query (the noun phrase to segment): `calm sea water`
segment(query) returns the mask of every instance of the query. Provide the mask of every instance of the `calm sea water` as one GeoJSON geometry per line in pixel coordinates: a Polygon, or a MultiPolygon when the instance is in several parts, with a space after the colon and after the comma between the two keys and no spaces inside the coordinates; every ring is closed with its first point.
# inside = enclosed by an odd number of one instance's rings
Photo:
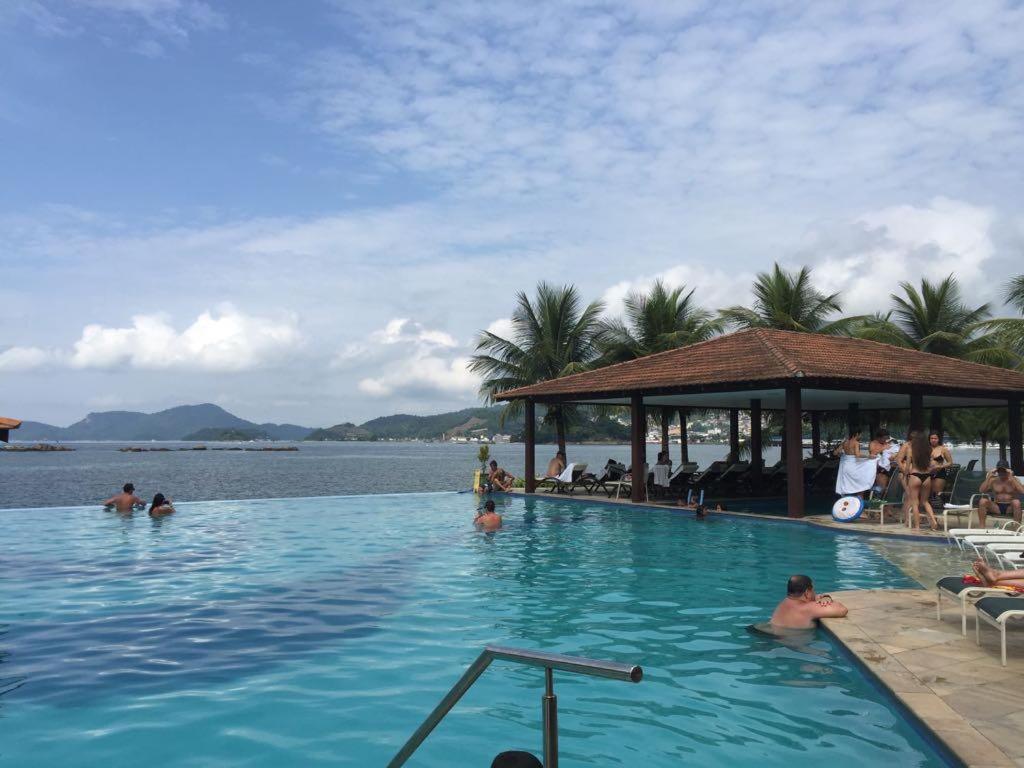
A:
{"type": "MultiPolygon", "coordinates": [[[[276,498],[394,492],[441,491],[470,488],[478,446],[443,443],[297,443],[298,452],[181,451],[142,453],[119,453],[120,443],[78,443],[74,452],[22,453],[0,452],[0,508],[34,507],[89,504],[112,496],[126,482],[132,481],[143,498],[161,492],[177,500],[276,498]]],[[[570,462],[587,462],[590,469],[599,471],[610,457],[630,464],[629,445],[570,446],[568,450],[570,462]]],[[[524,447],[520,444],[490,445],[491,456],[518,477],[524,468],[524,447]]],[[[706,444],[690,446],[690,458],[703,466],[726,455],[726,446],[706,444]]],[[[542,473],[555,450],[554,446],[537,446],[537,470],[542,473]]],[[[977,456],[977,452],[957,451],[954,458],[961,461],[977,456]]],[[[765,451],[768,463],[777,461],[778,449],[765,451]]],[[[160,443],[161,447],[192,447],[190,443],[160,443]]],[[[647,446],[651,462],[659,449],[657,445],[647,446]]],[[[678,446],[672,446],[673,459],[678,461],[678,446]]]]}
{"type": "MultiPolygon", "coordinates": [[[[700,523],[682,512],[639,510],[555,499],[497,498],[507,524],[497,534],[476,533],[469,522],[480,501],[469,493],[185,503],[170,518],[126,517],[91,507],[6,512],[0,576],[0,763],[21,768],[155,765],[172,767],[383,766],[487,642],[643,664],[646,676],[640,685],[556,674],[563,767],[614,766],[938,766],[941,758],[826,637],[786,645],[749,635],[744,627],[767,617],[792,571],[810,572],[821,590],[914,584],[862,539],[784,523],[716,518],[700,523]]],[[[426,742],[411,764],[425,768],[486,765],[503,748],[540,749],[541,671],[496,663],[426,742]]],[[[411,446],[387,453],[383,445],[372,464],[409,461],[411,446]]],[[[329,450],[305,453],[335,467],[329,450]]]]}

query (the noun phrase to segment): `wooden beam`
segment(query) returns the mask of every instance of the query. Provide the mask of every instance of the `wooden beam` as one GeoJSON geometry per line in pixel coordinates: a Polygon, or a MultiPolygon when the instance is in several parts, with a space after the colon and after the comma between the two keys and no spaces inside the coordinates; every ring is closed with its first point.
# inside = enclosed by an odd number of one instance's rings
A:
{"type": "Polygon", "coordinates": [[[786,387],[786,407],[784,420],[787,437],[786,441],[785,456],[787,474],[788,517],[803,517],[805,510],[804,493],[802,435],[801,389],[798,385],[792,384],[786,387]]]}
{"type": "Polygon", "coordinates": [[[812,456],[817,459],[821,453],[821,440],[820,417],[820,413],[816,411],[811,413],[811,428],[812,456]]]}
{"type": "Polygon", "coordinates": [[[739,460],[739,408],[733,408],[729,410],[729,440],[730,454],[729,458],[731,462],[735,462],[739,460]]]}
{"type": "Polygon", "coordinates": [[[1022,442],[1021,398],[1009,398],[1008,403],[1008,431],[1011,467],[1016,475],[1024,475],[1024,442],[1022,442]]]}
{"type": "Polygon", "coordinates": [[[535,404],[533,400],[527,400],[524,405],[525,416],[524,431],[525,455],[525,492],[531,494],[535,492],[536,488],[535,453],[535,404]]]}
{"type": "Polygon", "coordinates": [[[762,412],[760,399],[752,399],[750,407],[750,437],[751,463],[753,482],[755,489],[760,488],[763,465],[762,444],[762,412]]]}
{"type": "Polygon", "coordinates": [[[686,463],[689,461],[688,450],[688,434],[687,423],[688,409],[684,408],[678,410],[680,422],[680,436],[681,458],[681,463],[686,463]]]}
{"type": "Polygon", "coordinates": [[[930,426],[930,430],[938,433],[942,438],[943,432],[943,420],[942,409],[938,407],[933,407],[931,411],[930,426]]]}
{"type": "Polygon", "coordinates": [[[849,403],[847,410],[847,417],[848,435],[860,429],[860,420],[859,403],[849,403]]]}
{"type": "Polygon", "coordinates": [[[874,437],[880,428],[881,413],[877,410],[872,410],[869,414],[869,438],[874,440],[874,437]]]}
{"type": "Polygon", "coordinates": [[[631,399],[631,458],[632,480],[632,501],[641,502],[645,500],[646,483],[647,479],[645,468],[646,419],[642,396],[634,395],[631,399]]]}
{"type": "Polygon", "coordinates": [[[669,449],[669,427],[672,417],[672,409],[669,407],[663,407],[661,410],[661,451],[668,455],[669,449]]]}
{"type": "Polygon", "coordinates": [[[923,399],[922,393],[910,393],[910,428],[919,431],[925,429],[923,399]]]}

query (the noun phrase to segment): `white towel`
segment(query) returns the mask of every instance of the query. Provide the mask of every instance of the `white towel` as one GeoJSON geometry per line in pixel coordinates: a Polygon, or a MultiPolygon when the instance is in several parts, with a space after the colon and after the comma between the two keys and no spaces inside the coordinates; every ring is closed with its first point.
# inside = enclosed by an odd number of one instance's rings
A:
{"type": "Polygon", "coordinates": [[[901,448],[897,445],[893,444],[877,455],[877,462],[879,469],[886,470],[890,469],[893,460],[901,448]]]}
{"type": "Polygon", "coordinates": [[[654,475],[654,485],[661,487],[665,487],[669,485],[670,477],[670,466],[660,464],[655,466],[653,471],[654,475]]]}
{"type": "Polygon", "coordinates": [[[562,483],[571,483],[573,479],[573,474],[576,463],[568,463],[562,474],[557,477],[557,480],[562,483]]]}
{"type": "Polygon", "coordinates": [[[845,454],[840,457],[835,492],[841,496],[859,493],[870,489],[874,484],[878,463],[875,459],[867,458],[859,458],[845,454]]]}

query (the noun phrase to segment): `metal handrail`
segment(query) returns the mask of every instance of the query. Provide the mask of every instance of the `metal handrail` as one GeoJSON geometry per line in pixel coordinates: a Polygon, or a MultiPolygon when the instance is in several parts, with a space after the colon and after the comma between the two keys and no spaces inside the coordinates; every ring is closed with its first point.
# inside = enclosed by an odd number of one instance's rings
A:
{"type": "Polygon", "coordinates": [[[557,768],[557,704],[553,689],[553,670],[557,670],[622,681],[638,683],[642,680],[643,672],[641,666],[515,648],[487,645],[465,672],[389,763],[387,768],[400,768],[489,666],[492,661],[499,660],[545,668],[545,693],[542,699],[544,732],[543,743],[545,768],[557,768]]]}

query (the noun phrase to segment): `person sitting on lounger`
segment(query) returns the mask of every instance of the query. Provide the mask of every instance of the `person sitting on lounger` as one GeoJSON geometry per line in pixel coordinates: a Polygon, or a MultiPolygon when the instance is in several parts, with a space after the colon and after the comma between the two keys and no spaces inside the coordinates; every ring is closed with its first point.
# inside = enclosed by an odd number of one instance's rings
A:
{"type": "Polygon", "coordinates": [[[549,462],[545,478],[557,478],[566,469],[566,457],[564,453],[559,450],[549,462]]]}
{"type": "Polygon", "coordinates": [[[136,507],[145,507],[145,502],[135,494],[135,489],[133,483],[126,483],[123,487],[122,493],[116,495],[103,502],[103,507],[114,507],[117,512],[124,513],[130,512],[136,507]]]}
{"type": "Polygon", "coordinates": [[[503,469],[499,467],[495,460],[491,460],[488,481],[492,489],[506,492],[510,490],[513,486],[514,477],[503,469]]]}
{"type": "Polygon", "coordinates": [[[1005,586],[1018,587],[1024,590],[1024,570],[1009,570],[1005,571],[993,569],[983,560],[978,560],[973,563],[973,570],[985,587],[1005,586]]]}
{"type": "Polygon", "coordinates": [[[1020,523],[1022,518],[1021,497],[1024,493],[1024,488],[1010,470],[1008,462],[1004,460],[999,460],[996,465],[996,469],[990,472],[979,488],[980,493],[987,493],[994,496],[994,500],[987,498],[981,498],[978,506],[980,527],[984,528],[987,514],[1005,514],[1011,511],[1015,522],[1020,523]]]}
{"type": "Polygon", "coordinates": [[[483,510],[478,511],[477,515],[474,520],[474,525],[486,531],[492,531],[502,527],[502,517],[496,513],[494,501],[489,499],[485,502],[483,510]]]}
{"type": "Polygon", "coordinates": [[[832,599],[830,595],[816,596],[811,578],[804,575],[792,575],[788,581],[786,598],[782,600],[773,613],[770,623],[773,628],[788,629],[807,629],[815,627],[819,618],[841,618],[847,615],[848,609],[840,603],[832,599]]]}

